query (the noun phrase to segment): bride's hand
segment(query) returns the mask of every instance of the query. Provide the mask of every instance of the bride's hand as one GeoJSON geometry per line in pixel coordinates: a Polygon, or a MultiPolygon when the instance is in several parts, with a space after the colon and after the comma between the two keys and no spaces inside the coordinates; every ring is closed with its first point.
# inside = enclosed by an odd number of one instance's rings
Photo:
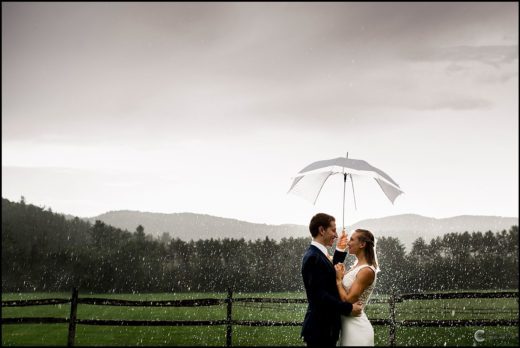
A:
{"type": "Polygon", "coordinates": [[[343,263],[339,263],[334,266],[336,271],[336,280],[340,282],[342,281],[344,274],[345,270],[345,266],[343,263]]]}

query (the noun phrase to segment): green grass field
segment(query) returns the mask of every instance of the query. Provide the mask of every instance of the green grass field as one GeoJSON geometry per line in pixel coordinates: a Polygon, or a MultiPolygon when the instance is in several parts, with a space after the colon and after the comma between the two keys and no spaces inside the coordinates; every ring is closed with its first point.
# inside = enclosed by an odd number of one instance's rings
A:
{"type": "MultiPolygon", "coordinates": [[[[129,327],[77,325],[75,344],[79,346],[179,346],[186,345],[209,346],[224,346],[226,342],[226,326],[198,327],[129,327]]],[[[470,319],[518,319],[518,301],[514,299],[457,299],[453,300],[433,300],[407,301],[396,305],[396,320],[418,319],[429,320],[470,319]]],[[[397,346],[470,346],[475,343],[474,334],[479,329],[484,330],[485,341],[477,345],[518,346],[518,327],[414,328],[397,327],[397,346]]],[[[80,303],[78,310],[78,319],[174,320],[221,320],[226,318],[226,305],[194,308],[124,307],[84,305],[80,303]]],[[[2,325],[2,346],[35,345],[63,346],[67,344],[68,324],[28,324],[18,325],[2,325]]],[[[299,346],[304,345],[299,337],[300,327],[255,327],[233,326],[233,346],[265,346],[270,345],[299,346]]],[[[238,302],[233,304],[233,320],[246,320],[302,321],[306,308],[306,304],[267,304],[238,302]]],[[[130,294],[84,294],[80,292],[80,297],[93,297],[136,300],[171,300],[205,298],[226,298],[226,293],[130,294]]],[[[68,317],[70,313],[70,304],[25,307],[2,307],[2,317],[68,317]]],[[[38,299],[47,298],[71,298],[69,293],[11,293],[2,295],[2,300],[38,299]]],[[[389,319],[389,304],[370,304],[366,311],[370,319],[389,319]]],[[[304,293],[235,293],[236,297],[305,298],[304,293]]],[[[389,344],[389,329],[385,326],[374,326],[376,346],[385,346],[389,344]]]]}

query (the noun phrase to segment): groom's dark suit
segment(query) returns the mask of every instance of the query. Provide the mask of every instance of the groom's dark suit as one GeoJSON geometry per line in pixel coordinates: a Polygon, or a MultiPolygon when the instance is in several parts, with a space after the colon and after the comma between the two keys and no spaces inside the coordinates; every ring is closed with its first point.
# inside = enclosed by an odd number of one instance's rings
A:
{"type": "Polygon", "coordinates": [[[349,315],[352,310],[352,304],[341,301],[339,295],[336,284],[336,273],[333,265],[339,262],[343,262],[346,256],[346,252],[335,251],[332,263],[316,246],[311,245],[307,250],[303,257],[302,264],[302,274],[308,302],[308,308],[304,320],[301,335],[308,345],[329,346],[335,346],[338,339],[341,325],[341,315],[349,315]]]}

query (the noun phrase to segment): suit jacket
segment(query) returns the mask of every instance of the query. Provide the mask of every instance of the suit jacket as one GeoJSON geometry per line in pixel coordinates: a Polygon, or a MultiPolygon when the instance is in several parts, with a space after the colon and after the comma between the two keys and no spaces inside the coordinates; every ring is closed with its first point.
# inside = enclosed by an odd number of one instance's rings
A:
{"type": "Polygon", "coordinates": [[[317,247],[310,245],[303,257],[302,264],[302,274],[308,302],[308,306],[304,320],[301,335],[306,342],[337,342],[341,326],[341,315],[349,315],[352,310],[352,304],[340,300],[339,294],[336,283],[336,273],[333,265],[339,262],[343,262],[346,256],[346,252],[335,251],[332,264],[329,260],[317,247]]]}

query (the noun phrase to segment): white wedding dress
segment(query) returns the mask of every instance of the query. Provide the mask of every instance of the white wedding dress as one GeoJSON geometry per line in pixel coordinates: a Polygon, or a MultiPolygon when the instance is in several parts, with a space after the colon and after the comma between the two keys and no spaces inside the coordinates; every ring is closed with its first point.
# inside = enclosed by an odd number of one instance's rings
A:
{"type": "MultiPolygon", "coordinates": [[[[340,346],[374,346],[374,330],[363,309],[360,317],[352,316],[341,316],[341,331],[339,343],[340,346]]],[[[359,271],[366,267],[370,267],[375,273],[375,267],[364,264],[364,265],[356,266],[345,274],[342,282],[345,289],[349,291],[359,271]]],[[[363,302],[365,309],[376,283],[376,278],[374,278],[374,282],[360,295],[359,300],[363,302]]]]}

